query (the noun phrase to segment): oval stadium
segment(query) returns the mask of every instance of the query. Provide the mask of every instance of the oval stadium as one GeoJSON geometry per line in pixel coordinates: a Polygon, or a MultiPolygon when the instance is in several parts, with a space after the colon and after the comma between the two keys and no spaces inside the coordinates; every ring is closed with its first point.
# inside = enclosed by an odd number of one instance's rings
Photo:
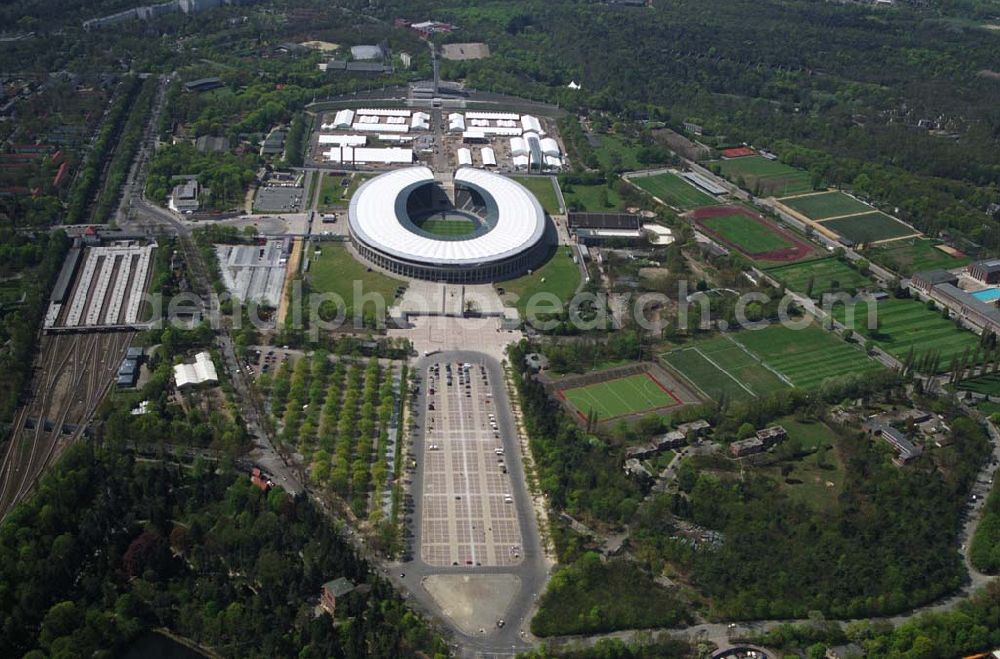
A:
{"type": "Polygon", "coordinates": [[[538,200],[519,183],[494,173],[467,167],[457,169],[452,183],[439,181],[428,167],[419,166],[392,171],[368,180],[353,195],[349,208],[350,239],[358,254],[371,264],[393,273],[407,277],[457,283],[481,283],[514,277],[535,266],[547,255],[546,216],[538,200]]]}

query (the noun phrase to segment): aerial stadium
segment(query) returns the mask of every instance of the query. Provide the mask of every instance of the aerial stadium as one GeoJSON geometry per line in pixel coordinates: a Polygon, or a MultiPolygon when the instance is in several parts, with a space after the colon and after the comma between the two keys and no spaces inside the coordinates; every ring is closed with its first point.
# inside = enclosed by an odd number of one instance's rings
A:
{"type": "Polygon", "coordinates": [[[469,167],[459,168],[454,175],[454,194],[451,198],[429,168],[418,166],[391,171],[366,181],[352,197],[349,209],[349,225],[351,242],[358,254],[368,262],[390,272],[407,277],[457,283],[482,283],[514,277],[539,264],[548,254],[550,243],[546,238],[546,216],[538,200],[519,183],[494,173],[469,167]]]}

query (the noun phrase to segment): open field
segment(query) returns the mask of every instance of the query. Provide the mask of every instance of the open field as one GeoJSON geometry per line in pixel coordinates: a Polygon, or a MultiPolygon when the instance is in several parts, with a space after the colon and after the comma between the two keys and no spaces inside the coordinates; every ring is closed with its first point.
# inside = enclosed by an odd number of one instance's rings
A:
{"type": "Polygon", "coordinates": [[[723,336],[693,343],[666,353],[662,357],[666,364],[676,370],[705,394],[717,401],[723,396],[731,400],[748,400],[787,387],[775,374],[761,366],[760,362],[727,337],[723,336]]]}
{"type": "Polygon", "coordinates": [[[872,261],[890,269],[904,276],[909,276],[916,272],[937,269],[950,269],[963,266],[971,262],[972,258],[967,256],[955,257],[937,248],[935,241],[924,238],[914,238],[912,239],[894,241],[883,246],[878,246],[866,251],[865,255],[872,261]]]}
{"type": "Polygon", "coordinates": [[[516,176],[511,178],[525,187],[534,195],[547,213],[551,214],[560,214],[561,210],[555,190],[552,178],[548,176],[516,176]]]}
{"type": "Polygon", "coordinates": [[[776,161],[766,159],[761,156],[750,156],[714,162],[719,166],[722,175],[729,180],[753,191],[758,191],[760,196],[771,196],[782,197],[812,191],[811,174],[776,161]]]}
{"type": "Polygon", "coordinates": [[[647,372],[580,387],[563,390],[563,394],[574,407],[585,415],[592,409],[597,415],[598,421],[671,407],[678,406],[681,402],[647,372]]]}
{"type": "Polygon", "coordinates": [[[472,221],[465,219],[435,219],[431,218],[426,220],[419,225],[421,229],[437,236],[450,237],[462,236],[470,234],[476,231],[477,225],[472,221]]]}
{"type": "Polygon", "coordinates": [[[322,212],[345,207],[356,189],[366,180],[372,176],[371,174],[349,173],[336,175],[325,173],[322,177],[318,199],[317,209],[322,212]],[[347,186],[342,185],[343,178],[351,178],[347,186]]]}
{"type": "Polygon", "coordinates": [[[811,296],[818,299],[825,293],[864,287],[871,284],[871,280],[836,257],[828,257],[791,264],[766,268],[765,271],[774,278],[784,283],[787,288],[804,294],[809,286],[810,279],[812,279],[811,296]]]}
{"type": "Polygon", "coordinates": [[[834,191],[791,198],[781,199],[781,203],[801,213],[812,220],[820,220],[874,210],[871,207],[840,191],[834,191]]]}
{"type": "Polygon", "coordinates": [[[815,253],[815,248],[802,238],[768,220],[759,214],[744,206],[706,206],[691,212],[690,217],[701,230],[755,261],[792,262],[801,260],[815,253]]]}
{"type": "Polygon", "coordinates": [[[622,208],[622,203],[616,190],[603,184],[592,185],[568,184],[561,187],[563,196],[569,208],[578,208],[590,212],[602,212],[622,208]]]}
{"type": "Polygon", "coordinates": [[[600,142],[599,146],[593,147],[593,152],[599,163],[602,170],[618,171],[631,170],[636,170],[648,165],[639,162],[637,155],[642,146],[640,142],[631,142],[616,135],[608,134],[597,134],[596,136],[600,142]]]}
{"type": "Polygon", "coordinates": [[[838,497],[843,488],[845,472],[843,463],[835,447],[836,435],[830,428],[821,422],[801,422],[792,417],[784,417],[777,420],[778,424],[783,426],[789,434],[789,441],[798,444],[803,451],[812,451],[806,455],[763,467],[761,471],[773,479],[788,497],[818,511],[829,511],[838,507],[838,497]],[[820,456],[815,450],[820,447],[826,448],[821,465],[820,456]],[[782,471],[783,467],[791,469],[785,475],[782,471]]]}
{"type": "Polygon", "coordinates": [[[688,210],[702,206],[716,204],[717,200],[713,197],[691,185],[677,175],[670,173],[664,173],[651,176],[631,177],[630,182],[675,208],[683,210],[688,210]]]}
{"type": "Polygon", "coordinates": [[[880,365],[869,357],[856,345],[847,343],[831,333],[813,325],[797,330],[778,325],[773,325],[765,329],[757,331],[745,331],[732,335],[733,340],[745,347],[762,359],[767,365],[781,373],[797,387],[810,388],[818,386],[828,378],[846,374],[881,369],[880,365]]]}
{"type": "MultiPolygon", "coordinates": [[[[958,328],[953,321],[944,319],[939,312],[930,310],[921,302],[910,299],[888,299],[877,303],[877,315],[879,323],[878,334],[871,339],[887,352],[900,359],[904,359],[912,347],[916,356],[931,352],[941,353],[941,368],[947,368],[952,358],[960,355],[967,349],[975,349],[979,344],[979,337],[970,331],[958,328]]],[[[861,304],[854,311],[853,327],[846,325],[865,336],[869,336],[866,329],[867,305],[861,304]]],[[[838,305],[833,308],[833,316],[841,323],[845,323],[845,306],[838,305]]]]}
{"type": "Polygon", "coordinates": [[[564,303],[568,302],[574,294],[581,278],[579,268],[565,248],[559,248],[545,264],[533,272],[515,279],[502,282],[498,285],[505,290],[504,296],[518,296],[514,304],[523,317],[529,300],[535,295],[541,293],[551,293],[564,303]]]}
{"type": "Polygon", "coordinates": [[[915,230],[886,214],[876,211],[858,215],[822,221],[822,226],[838,233],[848,238],[857,244],[862,244],[915,234],[915,230]]]}
{"type": "Polygon", "coordinates": [[[387,307],[391,305],[396,296],[396,291],[399,286],[406,286],[404,281],[392,278],[377,271],[370,270],[354,258],[342,244],[322,243],[311,255],[308,277],[312,291],[319,293],[333,293],[341,297],[349,309],[353,309],[354,299],[354,282],[360,282],[362,293],[379,293],[386,302],[387,307]]]}

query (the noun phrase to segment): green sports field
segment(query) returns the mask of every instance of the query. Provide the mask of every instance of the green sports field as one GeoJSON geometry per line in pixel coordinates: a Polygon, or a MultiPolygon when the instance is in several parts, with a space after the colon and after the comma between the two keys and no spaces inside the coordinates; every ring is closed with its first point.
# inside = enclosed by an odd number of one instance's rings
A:
{"type": "Polygon", "coordinates": [[[421,229],[437,236],[450,237],[457,237],[467,235],[475,232],[477,228],[475,223],[466,219],[436,219],[432,218],[424,221],[420,226],[421,229]]]}
{"type": "MultiPolygon", "coordinates": [[[[941,355],[941,368],[947,368],[952,358],[962,354],[966,349],[973,350],[979,345],[979,337],[969,331],[957,328],[953,321],[944,319],[939,312],[929,309],[921,302],[910,299],[888,299],[877,303],[878,333],[871,339],[887,352],[900,359],[904,359],[912,347],[916,356],[935,351],[941,355]]],[[[852,329],[866,336],[867,305],[861,304],[855,309],[852,329]]],[[[833,308],[833,316],[840,322],[845,323],[845,306],[838,305],[833,308]]]]}
{"type": "Polygon", "coordinates": [[[798,194],[812,191],[811,175],[807,172],[760,156],[751,156],[717,161],[723,176],[734,183],[741,184],[748,190],[758,191],[760,195],[780,197],[798,194]]]}
{"type": "Polygon", "coordinates": [[[913,229],[884,213],[876,211],[859,215],[829,220],[822,222],[822,226],[843,235],[858,244],[864,244],[876,241],[911,235],[915,233],[913,229]]]}
{"type": "Polygon", "coordinates": [[[851,373],[878,370],[881,366],[870,358],[857,346],[846,342],[813,324],[799,330],[778,325],[772,325],[764,329],[743,331],[694,343],[664,354],[663,360],[693,383],[706,394],[718,401],[720,394],[736,400],[748,400],[787,387],[814,388],[830,377],[851,373]]]}
{"type": "Polygon", "coordinates": [[[871,211],[871,207],[842,192],[835,191],[779,200],[785,205],[801,213],[812,220],[818,220],[871,211]]]}
{"type": "Polygon", "coordinates": [[[799,330],[779,325],[774,325],[758,331],[744,331],[733,335],[733,339],[757,355],[768,365],[784,375],[798,388],[814,388],[830,377],[864,371],[879,370],[881,366],[867,356],[859,346],[845,342],[837,336],[812,324],[799,330]]]}
{"type": "Polygon", "coordinates": [[[578,184],[567,184],[560,186],[568,209],[578,209],[588,212],[604,212],[622,208],[622,203],[616,189],[605,184],[588,185],[578,184]]]}
{"type": "Polygon", "coordinates": [[[651,176],[633,177],[630,181],[672,207],[683,210],[688,210],[703,206],[716,204],[718,200],[688,183],[680,177],[671,173],[664,173],[651,176]]]}
{"type": "Polygon", "coordinates": [[[604,420],[678,405],[677,400],[670,395],[646,372],[634,375],[615,379],[591,385],[563,390],[563,395],[575,408],[585,415],[591,410],[595,411],[599,420],[604,420]]]}
{"type": "Polygon", "coordinates": [[[731,400],[749,400],[789,386],[776,375],[761,366],[759,361],[727,337],[718,337],[693,343],[661,355],[664,361],[712,399],[717,400],[724,396],[731,400]]]}
{"type": "Polygon", "coordinates": [[[774,278],[784,283],[787,288],[805,294],[811,277],[813,282],[811,296],[818,299],[825,293],[861,288],[872,284],[871,280],[836,257],[818,259],[768,268],[765,271],[774,278]]]}
{"type": "Polygon", "coordinates": [[[890,243],[867,250],[865,254],[870,260],[894,271],[904,276],[909,276],[916,272],[937,269],[951,269],[963,266],[972,261],[971,257],[966,256],[958,257],[953,256],[939,249],[935,241],[924,238],[913,238],[911,239],[894,241],[890,243]]]}
{"type": "Polygon", "coordinates": [[[759,254],[789,248],[793,246],[780,235],[772,231],[765,225],[746,215],[740,214],[732,214],[698,220],[704,227],[713,232],[732,244],[738,246],[747,254],[759,254]]]}

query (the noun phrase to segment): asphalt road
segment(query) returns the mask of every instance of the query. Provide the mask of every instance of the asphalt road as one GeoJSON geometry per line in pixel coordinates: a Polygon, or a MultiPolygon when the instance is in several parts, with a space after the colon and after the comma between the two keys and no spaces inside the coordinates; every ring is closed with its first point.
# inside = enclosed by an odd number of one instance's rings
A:
{"type": "Polygon", "coordinates": [[[439,614],[440,609],[421,584],[424,577],[440,574],[515,574],[520,578],[521,588],[508,609],[504,628],[487,630],[485,635],[471,637],[454,629],[455,640],[467,652],[507,655],[530,649],[534,645],[525,639],[536,596],[540,595],[545,586],[547,574],[535,516],[528,491],[519,444],[515,438],[516,428],[504,381],[504,371],[495,359],[481,353],[469,351],[440,352],[418,360],[413,371],[421,375],[420,392],[417,397],[418,423],[412,455],[417,456],[418,464],[411,487],[414,503],[411,526],[413,532],[411,560],[400,564],[390,575],[394,583],[407,591],[427,610],[439,614]],[[496,416],[501,433],[522,539],[523,559],[519,565],[508,567],[437,567],[424,564],[420,557],[423,475],[422,463],[426,406],[426,370],[430,363],[447,361],[483,364],[486,368],[492,390],[496,416]]]}

